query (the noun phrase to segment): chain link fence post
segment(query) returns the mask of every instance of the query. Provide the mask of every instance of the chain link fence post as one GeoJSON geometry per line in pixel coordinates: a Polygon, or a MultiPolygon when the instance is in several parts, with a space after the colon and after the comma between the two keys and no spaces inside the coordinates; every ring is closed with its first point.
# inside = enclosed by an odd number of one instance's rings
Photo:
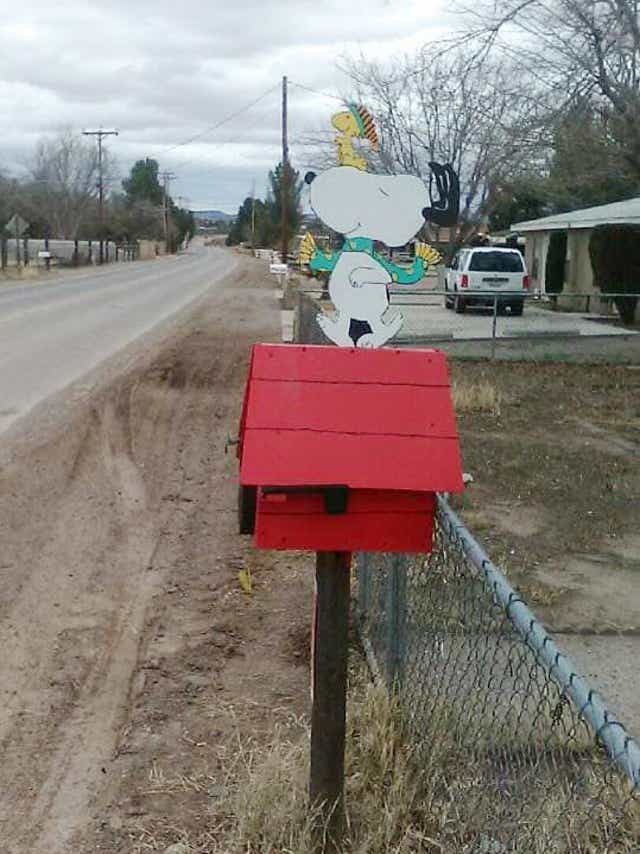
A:
{"type": "Polygon", "coordinates": [[[389,686],[400,688],[402,684],[403,676],[404,655],[406,647],[406,614],[407,602],[406,597],[407,583],[406,568],[400,554],[394,554],[391,559],[391,568],[389,572],[387,596],[387,681],[389,686]]]}

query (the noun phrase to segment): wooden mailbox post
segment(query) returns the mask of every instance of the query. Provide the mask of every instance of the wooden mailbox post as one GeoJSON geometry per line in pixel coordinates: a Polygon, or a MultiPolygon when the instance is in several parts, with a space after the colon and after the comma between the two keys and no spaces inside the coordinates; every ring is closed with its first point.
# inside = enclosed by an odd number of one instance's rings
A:
{"type": "Polygon", "coordinates": [[[445,356],[434,350],[365,349],[299,345],[257,345],[253,348],[241,422],[238,454],[240,461],[239,515],[241,533],[254,533],[258,548],[317,551],[313,651],[313,694],[310,790],[311,803],[323,806],[330,833],[337,836],[342,819],[350,556],[353,551],[431,552],[437,492],[460,492],[463,487],[459,445],[445,356]]]}

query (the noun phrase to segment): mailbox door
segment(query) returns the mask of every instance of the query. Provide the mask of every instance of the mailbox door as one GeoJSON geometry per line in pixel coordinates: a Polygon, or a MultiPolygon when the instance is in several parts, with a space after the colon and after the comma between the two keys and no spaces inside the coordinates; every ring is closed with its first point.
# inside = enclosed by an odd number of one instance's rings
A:
{"type": "Polygon", "coordinates": [[[369,490],[350,490],[346,512],[335,515],[327,513],[323,494],[319,491],[305,493],[297,491],[287,492],[285,488],[282,492],[258,489],[256,528],[256,545],[261,548],[331,551],[430,552],[432,548],[434,518],[436,502],[433,493],[404,492],[369,490]]]}

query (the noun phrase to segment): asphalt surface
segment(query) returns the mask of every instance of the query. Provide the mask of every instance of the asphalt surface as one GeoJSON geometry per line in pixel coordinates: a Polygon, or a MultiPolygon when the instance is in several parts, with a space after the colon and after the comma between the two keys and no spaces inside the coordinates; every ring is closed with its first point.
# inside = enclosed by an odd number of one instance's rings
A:
{"type": "Polygon", "coordinates": [[[0,434],[6,430],[33,407],[81,376],[205,292],[230,271],[236,263],[232,254],[222,249],[196,244],[184,254],[145,262],[122,263],[89,271],[73,272],[17,285],[0,285],[0,434]]]}

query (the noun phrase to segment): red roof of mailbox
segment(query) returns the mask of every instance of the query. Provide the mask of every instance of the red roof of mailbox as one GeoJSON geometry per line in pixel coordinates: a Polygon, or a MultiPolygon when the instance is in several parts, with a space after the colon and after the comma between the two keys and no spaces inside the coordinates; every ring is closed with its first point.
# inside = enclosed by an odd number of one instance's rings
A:
{"type": "Polygon", "coordinates": [[[461,491],[463,487],[458,437],[445,356],[436,350],[361,349],[326,346],[258,344],[254,347],[240,430],[241,483],[249,485],[296,486],[346,485],[352,488],[418,491],[422,492],[461,491]]]}

